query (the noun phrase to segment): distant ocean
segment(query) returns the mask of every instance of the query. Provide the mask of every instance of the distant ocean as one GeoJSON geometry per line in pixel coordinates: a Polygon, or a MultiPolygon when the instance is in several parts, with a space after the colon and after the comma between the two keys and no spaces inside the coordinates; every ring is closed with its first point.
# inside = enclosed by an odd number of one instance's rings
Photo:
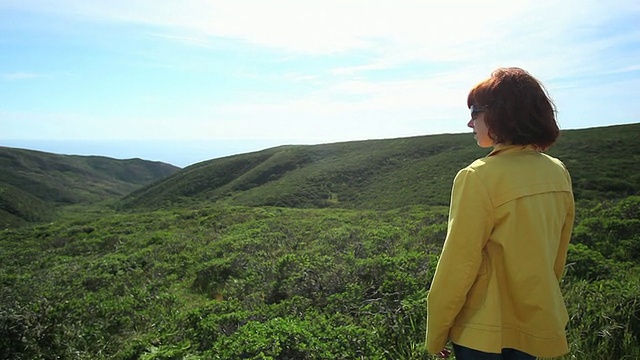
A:
{"type": "Polygon", "coordinates": [[[90,155],[103,156],[118,159],[127,159],[138,158],[151,161],[158,161],[171,164],[182,168],[199,162],[232,155],[262,150],[276,146],[292,144],[300,142],[277,139],[213,139],[209,140],[0,140],[0,146],[42,151],[58,154],[73,155],[90,155]]]}

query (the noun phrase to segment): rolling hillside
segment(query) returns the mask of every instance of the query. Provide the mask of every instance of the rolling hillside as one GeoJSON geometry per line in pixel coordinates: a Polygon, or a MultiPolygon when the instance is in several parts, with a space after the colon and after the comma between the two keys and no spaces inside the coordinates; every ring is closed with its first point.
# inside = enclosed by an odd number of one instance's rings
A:
{"type": "MultiPolygon", "coordinates": [[[[449,187],[457,169],[487,152],[476,147],[470,135],[440,135],[399,139],[352,142],[311,146],[285,146],[198,163],[142,188],[120,200],[137,211],[117,211],[107,202],[67,207],[56,221],[0,230],[0,359],[111,359],[121,360],[210,359],[337,359],[412,360],[429,358],[424,348],[426,298],[447,230],[449,187]],[[260,203],[284,206],[252,206],[260,203]]],[[[572,172],[579,203],[561,289],[570,315],[567,331],[570,353],[558,359],[640,359],[640,203],[637,141],[640,124],[566,131],[552,154],[561,157],[572,172]]],[[[95,187],[146,181],[139,167],[124,171],[128,162],[105,161],[102,173],[79,158],[61,159],[55,156],[19,151],[13,161],[5,155],[3,166],[16,176],[35,172],[52,193],[76,185],[67,195],[114,199],[112,192],[97,193],[95,187]]],[[[23,204],[32,212],[21,221],[47,216],[49,207],[66,203],[2,182],[3,199],[23,204]]]]}
{"type": "MultiPolygon", "coordinates": [[[[161,181],[131,193],[123,201],[123,207],[154,209],[180,204],[188,205],[217,202],[232,205],[302,207],[327,207],[388,209],[417,204],[448,205],[451,183],[457,171],[475,159],[486,154],[487,150],[478,148],[470,134],[445,134],[440,135],[380,140],[359,141],[308,146],[281,146],[257,152],[226,157],[202,162],[181,170],[161,181]]],[[[640,173],[637,168],[640,157],[636,148],[640,133],[640,124],[563,131],[560,141],[548,153],[562,159],[572,173],[576,198],[582,200],[629,196],[640,192],[640,173]]]]}
{"type": "Polygon", "coordinates": [[[176,172],[179,168],[168,164],[137,159],[120,160],[96,156],[61,155],[29,150],[5,147],[0,147],[0,221],[0,227],[4,227],[51,219],[59,206],[65,205],[94,203],[109,199],[117,199],[142,186],[158,180],[176,172]]]}

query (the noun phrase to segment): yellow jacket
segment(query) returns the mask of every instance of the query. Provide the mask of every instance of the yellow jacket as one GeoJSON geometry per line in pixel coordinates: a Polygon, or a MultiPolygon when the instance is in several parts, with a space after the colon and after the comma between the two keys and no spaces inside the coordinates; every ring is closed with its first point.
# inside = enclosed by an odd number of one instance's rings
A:
{"type": "Polygon", "coordinates": [[[563,271],[574,219],[574,201],[569,173],[559,160],[537,151],[532,146],[498,145],[487,157],[477,160],[457,174],[453,184],[447,235],[428,296],[426,345],[429,352],[436,353],[443,349],[448,340],[460,345],[486,352],[500,353],[502,348],[514,348],[538,357],[556,357],[568,352],[565,330],[568,317],[559,284],[563,271]]]}

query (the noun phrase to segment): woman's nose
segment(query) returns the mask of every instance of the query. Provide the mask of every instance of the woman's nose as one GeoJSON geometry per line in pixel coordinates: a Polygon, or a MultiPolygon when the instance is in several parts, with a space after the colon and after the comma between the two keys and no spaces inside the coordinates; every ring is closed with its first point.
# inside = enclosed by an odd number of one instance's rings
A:
{"type": "Polygon", "coordinates": [[[472,119],[468,122],[467,126],[471,128],[475,127],[474,126],[474,120],[472,119]]]}

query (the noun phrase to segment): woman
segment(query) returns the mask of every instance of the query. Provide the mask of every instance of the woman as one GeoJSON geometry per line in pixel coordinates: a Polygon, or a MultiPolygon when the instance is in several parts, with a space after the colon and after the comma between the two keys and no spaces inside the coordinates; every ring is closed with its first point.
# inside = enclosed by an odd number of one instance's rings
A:
{"type": "Polygon", "coordinates": [[[494,147],[490,154],[474,162],[458,172],[453,184],[447,234],[428,297],[427,332],[426,343],[428,351],[446,358],[451,352],[444,346],[450,339],[457,359],[534,359],[538,357],[556,357],[568,352],[565,330],[568,317],[559,285],[565,263],[574,217],[574,202],[570,176],[562,162],[541,152],[552,146],[559,135],[554,106],[542,85],[526,71],[518,68],[499,68],[470,91],[467,101],[472,116],[467,126],[472,127],[479,147],[494,147]]]}

